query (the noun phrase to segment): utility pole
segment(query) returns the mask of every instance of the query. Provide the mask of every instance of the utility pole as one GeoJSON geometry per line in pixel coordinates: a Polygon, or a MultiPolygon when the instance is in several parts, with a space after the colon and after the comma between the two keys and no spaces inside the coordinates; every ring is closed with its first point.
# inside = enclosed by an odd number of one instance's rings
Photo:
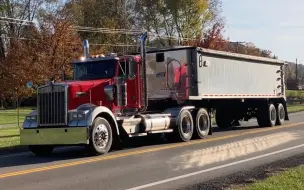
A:
{"type": "Polygon", "coordinates": [[[298,60],[296,57],[296,66],[295,70],[296,78],[296,90],[298,87],[298,60]]]}

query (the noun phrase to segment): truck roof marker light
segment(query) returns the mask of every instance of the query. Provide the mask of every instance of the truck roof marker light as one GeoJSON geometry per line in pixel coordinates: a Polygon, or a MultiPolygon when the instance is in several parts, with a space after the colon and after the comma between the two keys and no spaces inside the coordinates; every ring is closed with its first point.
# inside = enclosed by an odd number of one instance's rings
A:
{"type": "Polygon", "coordinates": [[[81,56],[80,59],[82,61],[84,61],[86,58],[83,56],[81,56]]]}

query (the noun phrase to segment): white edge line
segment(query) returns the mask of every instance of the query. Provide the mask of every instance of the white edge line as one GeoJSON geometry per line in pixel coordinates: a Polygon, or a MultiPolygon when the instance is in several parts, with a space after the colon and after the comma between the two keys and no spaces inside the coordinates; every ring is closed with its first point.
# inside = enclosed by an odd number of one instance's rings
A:
{"type": "Polygon", "coordinates": [[[206,169],[195,172],[182,175],[164,180],[159,181],[136,187],[128,189],[126,190],[137,190],[154,186],[170,182],[180,179],[190,177],[196,175],[197,175],[211,171],[212,171],[235,165],[247,162],[258,159],[270,156],[288,151],[299,148],[304,147],[304,144],[300,144],[302,145],[299,145],[291,147],[277,151],[265,154],[250,158],[222,165],[206,169]]]}

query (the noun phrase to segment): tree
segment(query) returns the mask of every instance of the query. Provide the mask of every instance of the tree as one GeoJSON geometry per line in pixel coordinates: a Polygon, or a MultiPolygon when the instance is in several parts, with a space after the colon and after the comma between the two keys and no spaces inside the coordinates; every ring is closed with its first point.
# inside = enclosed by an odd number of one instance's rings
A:
{"type": "Polygon", "coordinates": [[[71,16],[74,24],[82,40],[83,39],[88,39],[93,46],[92,50],[100,53],[109,52],[113,51],[127,53],[127,47],[116,47],[112,44],[122,44],[120,43],[130,44],[134,39],[129,33],[132,28],[133,24],[133,19],[131,15],[133,0],[102,0],[98,1],[92,0],[74,0],[66,3],[66,8],[70,10],[71,16]],[[109,44],[104,46],[96,45],[97,44],[109,44]],[[108,30],[107,28],[110,28],[114,30],[108,30]]]}
{"type": "Polygon", "coordinates": [[[19,38],[11,40],[11,45],[6,57],[0,64],[2,72],[0,79],[0,96],[13,99],[31,96],[33,91],[26,89],[25,85],[27,81],[32,81],[39,85],[44,84],[46,80],[52,79],[55,80],[60,80],[63,70],[69,75],[71,75],[72,68],[70,62],[74,59],[78,59],[82,52],[80,39],[76,32],[72,30],[73,26],[69,20],[64,9],[57,9],[57,11],[41,12],[39,26],[31,25],[24,29],[27,32],[24,40],[19,38]]]}
{"type": "Polygon", "coordinates": [[[140,1],[136,1],[136,5],[135,9],[138,13],[135,18],[137,21],[136,23],[138,28],[154,33],[156,38],[160,39],[160,41],[163,46],[168,45],[173,45],[176,40],[172,40],[172,38],[167,38],[163,39],[162,36],[172,36],[176,38],[181,41],[185,40],[188,41],[191,39],[193,40],[199,36],[203,36],[205,31],[221,18],[220,17],[217,11],[219,10],[215,5],[220,1],[214,0],[167,0],[163,1],[159,0],[146,0],[140,1]]]}

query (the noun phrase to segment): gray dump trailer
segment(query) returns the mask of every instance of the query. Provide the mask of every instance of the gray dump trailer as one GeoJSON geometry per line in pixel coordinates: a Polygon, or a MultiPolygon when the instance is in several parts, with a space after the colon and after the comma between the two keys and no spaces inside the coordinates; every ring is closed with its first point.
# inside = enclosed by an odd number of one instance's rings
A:
{"type": "Polygon", "coordinates": [[[33,112],[26,118],[21,131],[21,144],[30,146],[31,151],[38,155],[51,153],[55,145],[84,145],[95,154],[103,154],[109,151],[112,147],[129,138],[140,136],[148,136],[156,134],[167,134],[169,138],[184,142],[196,138],[204,138],[212,133],[211,118],[215,117],[216,123],[219,128],[228,128],[241,125],[239,121],[247,121],[252,118],[256,118],[260,127],[272,127],[276,125],[282,125],[288,118],[286,103],[284,79],[284,61],[244,55],[184,46],[146,51],[145,45],[146,35],[141,38],[141,54],[118,56],[114,55],[89,57],[87,49],[84,59],[74,61],[74,81],[55,83],[39,87],[37,92],[38,100],[37,104],[39,109],[33,112]]]}

